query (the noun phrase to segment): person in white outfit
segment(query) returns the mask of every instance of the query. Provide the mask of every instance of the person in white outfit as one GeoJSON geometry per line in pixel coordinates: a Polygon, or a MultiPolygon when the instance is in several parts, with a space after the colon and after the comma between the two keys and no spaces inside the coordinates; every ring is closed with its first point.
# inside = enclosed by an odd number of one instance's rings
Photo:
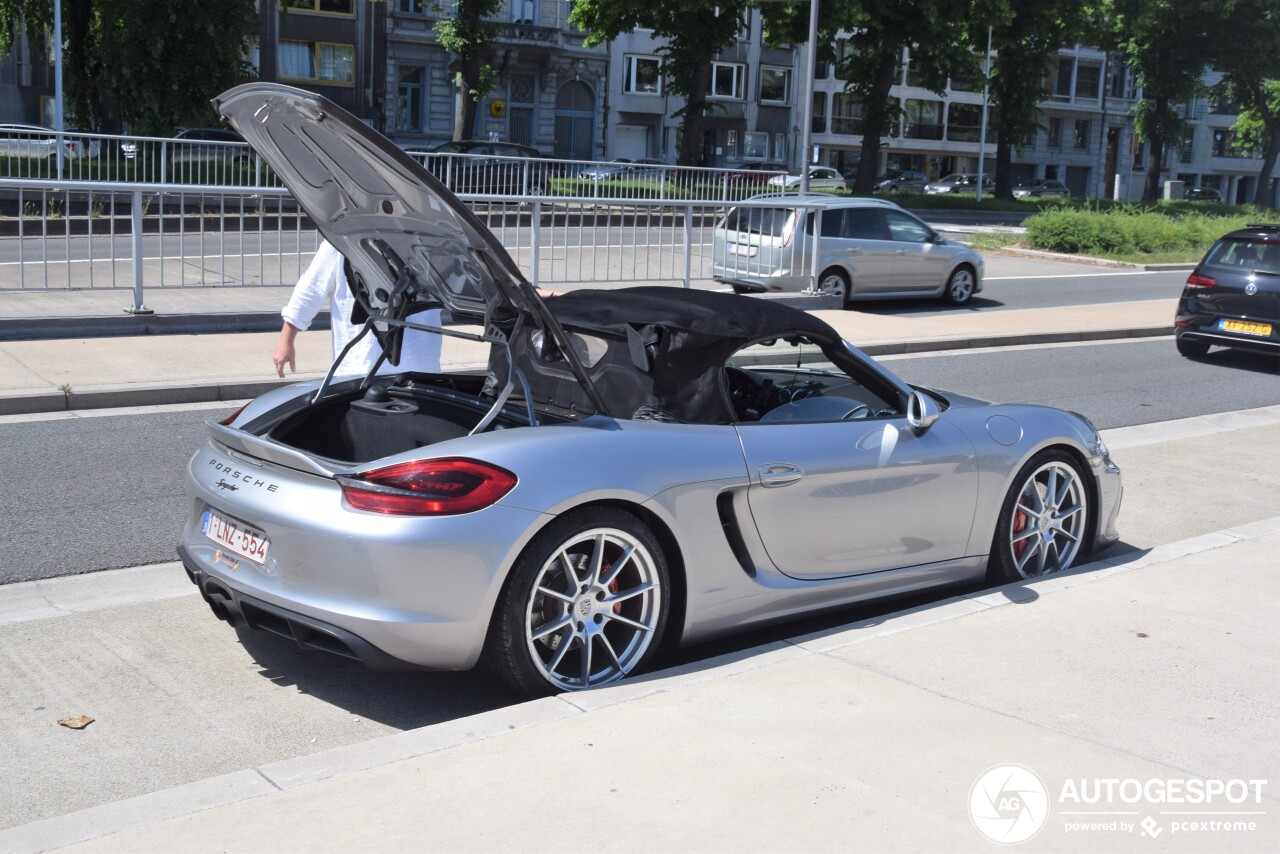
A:
{"type": "MultiPolygon", "coordinates": [[[[296,285],[289,301],[282,311],[283,325],[273,353],[274,366],[282,379],[285,375],[285,366],[296,373],[296,335],[308,328],[322,309],[329,307],[334,359],[363,327],[351,323],[350,318],[355,301],[346,280],[343,257],[328,241],[322,241],[311,263],[296,285]]],[[[392,373],[409,371],[435,373],[440,371],[441,335],[410,329],[404,333],[399,366],[384,362],[379,368],[379,373],[392,373]]],[[[347,355],[338,371],[340,375],[367,374],[381,354],[381,347],[371,331],[347,355]]],[[[434,309],[410,316],[409,321],[432,326],[440,326],[440,309],[434,309]]]]}

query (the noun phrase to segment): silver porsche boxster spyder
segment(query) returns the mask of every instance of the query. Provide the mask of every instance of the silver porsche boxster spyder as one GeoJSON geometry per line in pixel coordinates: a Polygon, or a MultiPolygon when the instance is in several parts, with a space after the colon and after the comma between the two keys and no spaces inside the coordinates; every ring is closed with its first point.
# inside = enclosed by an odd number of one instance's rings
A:
{"type": "Polygon", "coordinates": [[[358,317],[394,366],[406,327],[488,343],[489,369],[473,373],[342,375],[274,390],[210,428],[188,469],[189,516],[178,550],[190,576],[218,616],[380,668],[467,669],[483,662],[504,684],[526,695],[590,688],[623,678],[664,649],[852,603],[984,578],[1015,581],[1065,569],[1116,537],[1121,478],[1095,428],[1081,415],[1041,406],[992,404],[908,385],[864,355],[813,315],[746,296],[662,287],[578,291],[542,300],[495,237],[442,184],[382,137],[319,95],[257,82],[232,89],[214,102],[224,117],[277,172],[324,236],[344,254],[358,317]],[[406,318],[429,308],[444,308],[453,323],[424,328],[406,318]]]}

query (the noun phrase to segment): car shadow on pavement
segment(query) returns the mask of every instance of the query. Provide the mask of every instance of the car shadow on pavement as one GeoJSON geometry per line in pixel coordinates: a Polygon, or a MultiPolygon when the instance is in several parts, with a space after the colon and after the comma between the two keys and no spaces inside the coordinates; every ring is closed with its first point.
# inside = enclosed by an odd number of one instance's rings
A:
{"type": "Polygon", "coordinates": [[[369,670],[363,664],[326,653],[305,650],[290,641],[263,631],[238,627],[237,636],[245,651],[261,668],[259,675],[282,687],[291,687],[359,717],[401,730],[407,730],[481,713],[518,702],[482,671],[437,673],[433,672],[381,672],[369,670]]]}
{"type": "Polygon", "coordinates": [[[850,304],[849,309],[868,314],[905,315],[944,315],[958,312],[987,310],[1003,308],[1006,304],[998,300],[975,296],[962,306],[948,305],[938,300],[887,300],[867,303],[857,302],[850,304]]]}
{"type": "Polygon", "coordinates": [[[1203,357],[1198,357],[1192,360],[1202,364],[1276,376],[1280,374],[1280,355],[1227,348],[1216,348],[1203,357]]]}

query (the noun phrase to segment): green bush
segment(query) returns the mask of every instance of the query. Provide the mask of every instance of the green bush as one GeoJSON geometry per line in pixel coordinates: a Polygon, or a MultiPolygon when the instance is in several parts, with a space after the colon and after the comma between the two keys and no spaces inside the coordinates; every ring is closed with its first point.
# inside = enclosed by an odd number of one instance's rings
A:
{"type": "Polygon", "coordinates": [[[1104,210],[1064,209],[1046,211],[1028,218],[1024,223],[1027,233],[1027,241],[1033,248],[1063,253],[1106,256],[1119,255],[1145,255],[1186,251],[1191,253],[1202,251],[1222,234],[1257,219],[1257,215],[1209,216],[1193,210],[1156,211],[1135,206],[1104,210]]]}

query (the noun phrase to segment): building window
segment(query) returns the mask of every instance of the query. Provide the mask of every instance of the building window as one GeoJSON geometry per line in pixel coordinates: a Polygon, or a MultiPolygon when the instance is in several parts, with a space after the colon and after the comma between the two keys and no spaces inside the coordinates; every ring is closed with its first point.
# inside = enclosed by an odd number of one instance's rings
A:
{"type": "Polygon", "coordinates": [[[743,158],[749,160],[765,160],[768,156],[769,134],[765,132],[747,132],[743,134],[744,143],[743,158]]]}
{"type": "Polygon", "coordinates": [[[426,15],[428,12],[430,0],[398,0],[397,10],[402,14],[415,15],[426,15]]]}
{"type": "Polygon", "coordinates": [[[1074,125],[1073,148],[1078,150],[1089,149],[1091,132],[1091,120],[1080,119],[1075,121],[1074,125]]]}
{"type": "Polygon", "coordinates": [[[1129,86],[1129,71],[1123,62],[1116,60],[1111,67],[1110,83],[1110,96],[1116,98],[1127,99],[1132,97],[1132,92],[1129,86]]]}
{"type": "Polygon", "coordinates": [[[1084,100],[1098,100],[1101,83],[1101,65],[1082,63],[1077,67],[1074,97],[1077,101],[1084,100]]]}
{"type": "Polygon", "coordinates": [[[903,137],[909,139],[939,140],[943,139],[943,102],[920,99],[906,99],[904,106],[904,128],[903,137]]]}
{"type": "Polygon", "coordinates": [[[763,103],[773,103],[784,104],[789,103],[791,69],[786,68],[766,66],[761,68],[761,78],[759,92],[759,100],[763,103]]]}
{"type": "Polygon", "coordinates": [[[823,92],[813,92],[812,122],[811,133],[826,133],[826,111],[827,95],[823,92]]]}
{"type": "Polygon", "coordinates": [[[774,133],[774,150],[773,157],[775,161],[782,162],[787,162],[787,134],[780,132],[774,133]]]}
{"type": "Polygon", "coordinates": [[[947,130],[947,139],[951,141],[964,142],[979,142],[981,135],[981,106],[974,104],[953,103],[948,107],[947,130]]]}
{"type": "Polygon", "coordinates": [[[840,92],[832,95],[831,133],[836,134],[860,135],[863,130],[863,106],[861,100],[853,94],[840,92]]]}
{"type": "Polygon", "coordinates": [[[425,69],[420,68],[400,68],[397,89],[397,103],[396,126],[397,130],[415,132],[423,132],[423,111],[425,88],[425,69]]]}
{"type": "Polygon", "coordinates": [[[725,156],[731,160],[736,160],[738,155],[738,132],[731,129],[726,131],[725,156]]]}
{"type": "Polygon", "coordinates": [[[1193,150],[1194,128],[1186,127],[1182,133],[1178,145],[1181,163],[1191,163],[1193,159],[1193,150]]]}
{"type": "Polygon", "coordinates": [[[1022,141],[1021,146],[1022,149],[1034,148],[1037,143],[1038,131],[1033,129],[1026,134],[1022,141]]]}
{"type": "Polygon", "coordinates": [[[1071,97],[1071,89],[1075,60],[1069,57],[1060,57],[1058,61],[1056,78],[1053,90],[1053,100],[1068,101],[1071,97]]]}
{"type": "Polygon", "coordinates": [[[534,25],[537,20],[536,5],[535,0],[512,0],[512,21],[516,23],[534,25]]]}
{"type": "Polygon", "coordinates": [[[283,79],[318,81],[332,83],[353,83],[354,45],[319,42],[303,42],[281,41],[279,45],[279,75],[283,79]]]}
{"type": "Polygon", "coordinates": [[[1241,157],[1247,155],[1235,147],[1235,135],[1230,128],[1213,128],[1212,133],[1212,157],[1241,157]]]}
{"type": "Polygon", "coordinates": [[[659,57],[632,55],[625,55],[623,92],[634,94],[661,95],[661,65],[659,57]]]}
{"type": "Polygon", "coordinates": [[[712,67],[711,84],[708,98],[743,100],[746,68],[745,64],[713,62],[712,67]]]}
{"type": "Polygon", "coordinates": [[[1057,148],[1061,147],[1062,131],[1062,118],[1053,117],[1049,119],[1048,132],[1048,146],[1051,148],[1057,148]]]}
{"type": "Polygon", "coordinates": [[[331,14],[354,15],[354,0],[285,0],[285,7],[290,11],[307,11],[331,14]]]}

